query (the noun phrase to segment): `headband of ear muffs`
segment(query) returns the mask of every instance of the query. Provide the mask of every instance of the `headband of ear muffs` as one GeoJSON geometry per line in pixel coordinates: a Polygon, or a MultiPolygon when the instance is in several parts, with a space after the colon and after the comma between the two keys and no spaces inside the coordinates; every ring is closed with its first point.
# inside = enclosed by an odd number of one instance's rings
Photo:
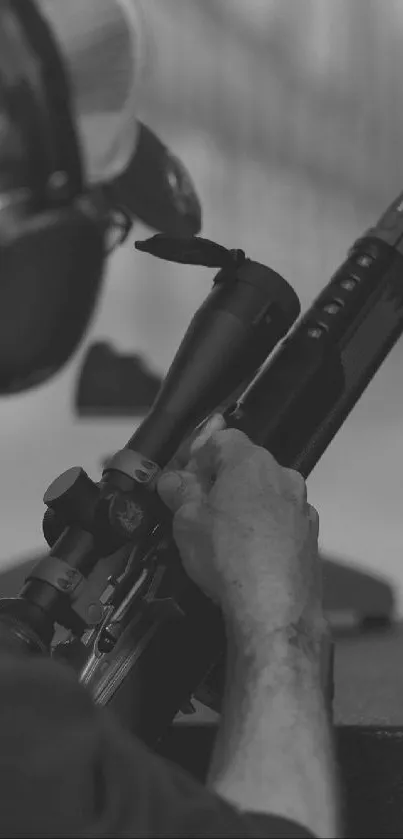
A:
{"type": "Polygon", "coordinates": [[[47,381],[69,360],[85,332],[94,309],[100,287],[105,256],[106,221],[86,195],[78,142],[73,120],[69,86],[57,45],[47,23],[32,0],[17,2],[0,0],[0,394],[9,394],[24,390],[47,381]]]}

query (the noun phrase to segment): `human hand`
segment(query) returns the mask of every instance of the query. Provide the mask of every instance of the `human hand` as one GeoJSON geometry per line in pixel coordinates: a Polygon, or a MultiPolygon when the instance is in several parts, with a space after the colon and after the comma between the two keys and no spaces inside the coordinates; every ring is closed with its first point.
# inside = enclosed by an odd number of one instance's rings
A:
{"type": "Polygon", "coordinates": [[[173,534],[185,569],[191,579],[211,598],[220,604],[225,616],[251,634],[267,637],[268,632],[302,625],[309,630],[319,630],[323,625],[320,560],[318,556],[318,538],[319,520],[317,512],[307,501],[306,482],[296,471],[281,467],[266,450],[253,444],[246,435],[236,429],[226,429],[223,417],[215,414],[202,430],[184,445],[159,479],[157,488],[160,496],[173,513],[173,534]]]}

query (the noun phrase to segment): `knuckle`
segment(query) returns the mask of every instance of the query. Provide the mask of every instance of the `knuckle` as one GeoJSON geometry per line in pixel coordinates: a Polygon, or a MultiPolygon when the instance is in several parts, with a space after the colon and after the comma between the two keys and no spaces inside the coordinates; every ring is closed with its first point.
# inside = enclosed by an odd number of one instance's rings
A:
{"type": "Polygon", "coordinates": [[[246,444],[253,445],[248,436],[243,432],[238,429],[232,428],[226,428],[228,429],[217,430],[212,433],[211,438],[212,442],[220,448],[224,448],[228,446],[236,447],[237,445],[244,447],[246,444]]]}
{"type": "Polygon", "coordinates": [[[284,471],[291,484],[294,493],[297,499],[305,504],[307,501],[307,489],[306,482],[303,476],[296,470],[286,468],[284,471]]]}
{"type": "Polygon", "coordinates": [[[315,535],[317,539],[319,536],[320,519],[319,514],[316,508],[311,505],[308,505],[309,515],[310,521],[315,535]]]}
{"type": "Polygon", "coordinates": [[[281,469],[280,465],[273,455],[266,449],[260,446],[254,445],[254,455],[256,459],[261,461],[273,469],[281,469]]]}
{"type": "Polygon", "coordinates": [[[310,517],[312,520],[314,524],[320,523],[319,522],[319,514],[317,509],[313,506],[309,504],[308,506],[309,510],[310,517]]]}

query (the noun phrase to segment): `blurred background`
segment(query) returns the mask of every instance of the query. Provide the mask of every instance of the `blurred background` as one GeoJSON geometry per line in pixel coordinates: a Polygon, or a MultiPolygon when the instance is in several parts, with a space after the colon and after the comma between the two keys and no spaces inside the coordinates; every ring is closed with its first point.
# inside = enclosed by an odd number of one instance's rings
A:
{"type": "MultiPolygon", "coordinates": [[[[305,309],[345,257],[351,244],[403,189],[403,0],[210,0],[146,0],[149,41],[147,66],[138,114],[180,156],[193,176],[204,208],[203,235],[230,247],[243,248],[251,258],[270,265],[293,285],[305,309]]],[[[82,465],[97,481],[102,458],[122,447],[142,417],[84,419],[75,413],[74,396],[85,353],[93,341],[110,341],[120,353],[138,353],[153,373],[165,375],[191,317],[211,288],[213,271],[170,265],[134,251],[133,241],[151,235],[149,230],[136,224],[128,242],[111,257],[101,300],[84,343],[61,375],[39,390],[1,400],[0,445],[0,568],[10,567],[45,548],[41,528],[44,490],[53,478],[72,465],[82,465]]],[[[393,585],[399,614],[403,616],[403,344],[399,342],[308,481],[310,501],[319,510],[322,553],[351,566],[380,574],[393,585]]]]}

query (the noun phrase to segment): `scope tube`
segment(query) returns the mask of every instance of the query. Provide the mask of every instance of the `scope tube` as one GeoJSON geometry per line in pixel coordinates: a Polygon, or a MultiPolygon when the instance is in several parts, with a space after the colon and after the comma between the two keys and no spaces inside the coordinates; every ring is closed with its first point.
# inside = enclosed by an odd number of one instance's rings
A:
{"type": "Polygon", "coordinates": [[[189,432],[215,408],[237,390],[238,386],[250,378],[263,363],[276,344],[288,331],[299,315],[300,303],[296,293],[282,277],[264,265],[246,259],[242,264],[221,270],[216,277],[212,291],[192,319],[150,412],[122,450],[109,460],[103,475],[104,484],[124,491],[135,490],[137,480],[141,484],[151,483],[159,469],[166,465],[189,432]]]}

